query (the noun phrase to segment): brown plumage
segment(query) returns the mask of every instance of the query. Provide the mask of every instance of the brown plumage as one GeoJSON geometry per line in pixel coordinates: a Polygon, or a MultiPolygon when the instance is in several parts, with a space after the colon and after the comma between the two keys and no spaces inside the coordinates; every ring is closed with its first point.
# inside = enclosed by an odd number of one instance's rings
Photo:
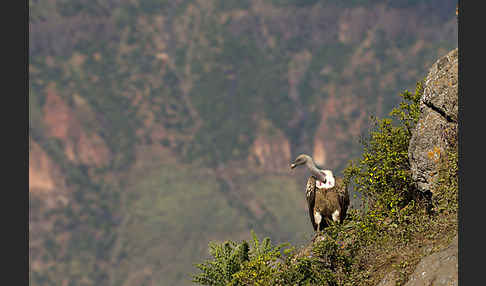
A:
{"type": "Polygon", "coordinates": [[[315,231],[320,231],[329,225],[329,221],[333,220],[336,222],[342,223],[345,219],[350,201],[349,200],[349,194],[343,183],[342,179],[337,178],[334,186],[330,188],[318,188],[316,185],[316,179],[314,176],[310,176],[306,185],[306,195],[311,222],[315,231]],[[316,224],[316,216],[321,218],[320,222],[316,224]]]}
{"type": "Polygon", "coordinates": [[[312,174],[309,178],[306,185],[306,197],[310,219],[315,231],[320,231],[329,225],[329,221],[333,221],[341,223],[344,221],[350,201],[349,198],[349,193],[341,178],[335,178],[331,170],[321,170],[316,167],[311,157],[301,153],[291,165],[292,169],[300,165],[306,165],[312,174]]]}

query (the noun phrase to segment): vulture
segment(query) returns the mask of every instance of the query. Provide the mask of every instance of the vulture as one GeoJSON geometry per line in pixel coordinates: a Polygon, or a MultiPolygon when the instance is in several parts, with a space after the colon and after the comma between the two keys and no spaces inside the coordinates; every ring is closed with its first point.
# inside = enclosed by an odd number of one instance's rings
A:
{"type": "Polygon", "coordinates": [[[301,154],[291,163],[290,168],[293,169],[298,166],[304,165],[310,170],[311,174],[307,182],[305,191],[310,219],[315,232],[322,231],[331,221],[342,223],[345,219],[347,210],[350,202],[348,190],[344,184],[342,178],[335,178],[331,170],[322,170],[317,168],[313,160],[309,155],[301,154]]]}

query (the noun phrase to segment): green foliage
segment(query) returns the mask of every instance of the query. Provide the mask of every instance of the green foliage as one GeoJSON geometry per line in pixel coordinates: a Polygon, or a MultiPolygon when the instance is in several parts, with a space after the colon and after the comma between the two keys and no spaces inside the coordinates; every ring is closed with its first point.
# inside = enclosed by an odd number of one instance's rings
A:
{"type": "Polygon", "coordinates": [[[457,142],[451,146],[447,152],[447,156],[441,157],[441,163],[438,171],[439,175],[436,183],[435,198],[435,210],[439,212],[454,213],[458,210],[458,160],[457,139],[451,142],[457,142]]]}
{"type": "Polygon", "coordinates": [[[235,9],[243,9],[245,10],[250,8],[250,2],[246,1],[236,0],[219,0],[217,2],[221,10],[222,9],[224,11],[235,9]]]}
{"type": "Polygon", "coordinates": [[[346,182],[354,183],[357,192],[363,194],[366,198],[367,207],[376,213],[397,214],[399,209],[404,207],[414,196],[415,189],[410,172],[408,156],[408,147],[412,129],[418,120],[419,114],[419,100],[423,92],[422,82],[418,82],[414,94],[407,91],[399,95],[405,100],[400,103],[398,108],[393,109],[389,114],[399,122],[394,125],[392,118],[374,119],[374,125],[368,138],[361,140],[364,148],[361,159],[357,163],[351,162],[344,172],[346,182]]]}
{"type": "Polygon", "coordinates": [[[152,14],[159,13],[165,9],[166,9],[170,2],[169,0],[143,0],[139,1],[139,8],[143,13],[152,14]]]}
{"type": "Polygon", "coordinates": [[[345,245],[347,232],[345,231],[346,227],[339,224],[333,224],[326,228],[324,235],[318,237],[309,250],[309,253],[304,256],[298,255],[298,251],[288,256],[281,267],[282,271],[278,272],[276,276],[276,281],[281,285],[341,285],[350,272],[353,261],[352,256],[353,251],[351,247],[345,245]]]}
{"type": "Polygon", "coordinates": [[[327,281],[334,280],[333,277],[332,272],[323,265],[317,258],[307,257],[299,257],[294,260],[287,258],[286,264],[282,267],[282,271],[277,274],[276,282],[281,283],[280,285],[325,285],[324,283],[327,281]]]}
{"type": "Polygon", "coordinates": [[[311,6],[319,2],[319,0],[271,0],[272,4],[279,6],[284,6],[293,5],[299,7],[311,6]]]}
{"type": "Polygon", "coordinates": [[[241,264],[249,260],[249,245],[245,240],[241,244],[237,244],[231,241],[227,241],[221,244],[210,242],[209,247],[209,253],[214,259],[213,261],[209,261],[205,263],[195,265],[201,270],[201,274],[194,276],[193,282],[199,283],[203,285],[226,285],[233,280],[233,275],[241,269],[241,264]]]}
{"type": "Polygon", "coordinates": [[[419,100],[423,92],[422,82],[418,82],[414,94],[406,91],[401,94],[403,101],[388,114],[393,118],[375,119],[374,125],[369,137],[362,140],[364,151],[361,158],[357,162],[353,162],[343,171],[346,185],[354,184],[355,190],[363,194],[365,208],[361,210],[350,210],[344,224],[332,224],[307,248],[298,251],[292,247],[288,247],[281,256],[279,249],[271,246],[269,240],[265,240],[260,245],[255,236],[253,245],[245,259],[236,259],[241,256],[239,250],[243,244],[227,243],[220,245],[210,244],[210,252],[213,258],[197,266],[203,272],[193,281],[207,285],[375,285],[377,277],[370,274],[374,265],[389,264],[399,270],[400,275],[399,284],[403,284],[422,254],[412,248],[420,246],[420,242],[413,237],[423,237],[425,233],[435,232],[450,233],[454,231],[455,220],[451,219],[457,212],[457,150],[452,149],[439,167],[440,178],[437,187],[439,212],[448,216],[431,217],[423,214],[424,206],[418,196],[411,177],[408,162],[408,147],[412,130],[416,124],[420,115],[419,100]],[[391,252],[400,255],[396,250],[400,247],[411,247],[406,257],[398,263],[392,263],[387,260],[391,252]]]}
{"type": "Polygon", "coordinates": [[[56,7],[61,15],[66,17],[70,17],[82,14],[105,16],[109,15],[111,11],[108,5],[104,1],[96,0],[91,2],[91,5],[86,5],[84,1],[80,0],[60,0],[56,2],[56,7]]]}
{"type": "MultiPolygon", "coordinates": [[[[426,215],[425,208],[426,201],[419,195],[412,180],[408,158],[408,149],[411,133],[418,121],[420,114],[419,101],[423,93],[423,82],[418,82],[414,94],[406,91],[400,95],[404,100],[388,114],[393,118],[375,119],[373,128],[368,138],[361,141],[365,149],[359,162],[352,162],[344,171],[345,183],[354,184],[355,190],[363,194],[364,213],[352,212],[348,218],[354,222],[349,234],[353,242],[354,256],[351,274],[347,280],[351,285],[373,283],[371,278],[362,270],[371,268],[366,264],[386,263],[387,252],[394,252],[398,246],[405,246],[416,245],[417,240],[412,239],[417,236],[422,237],[425,233],[437,231],[445,233],[454,233],[455,216],[457,212],[457,149],[451,148],[446,159],[439,165],[440,179],[437,186],[437,210],[447,210],[447,216],[437,216],[433,217],[426,215]]],[[[401,285],[406,281],[405,277],[411,272],[421,256],[416,252],[412,252],[409,257],[399,263],[400,280],[396,282],[401,285]]],[[[451,138],[451,142],[457,142],[457,138],[451,138]]]]}
{"type": "Polygon", "coordinates": [[[278,266],[281,255],[281,250],[289,245],[287,244],[281,244],[276,246],[272,246],[270,238],[266,237],[260,242],[254,232],[252,232],[252,237],[253,237],[249,260],[243,263],[240,271],[234,274],[230,285],[274,285],[273,280],[275,275],[279,270],[278,266]]]}
{"type": "Polygon", "coordinates": [[[42,112],[41,110],[42,106],[40,102],[39,101],[39,94],[29,89],[29,130],[34,129],[39,130],[37,131],[42,132],[44,130],[44,126],[42,122],[42,112]]]}
{"type": "Polygon", "coordinates": [[[325,235],[319,237],[319,241],[310,248],[311,255],[302,256],[296,249],[288,244],[281,244],[274,247],[268,237],[260,241],[252,231],[253,240],[251,246],[245,241],[239,244],[229,241],[220,244],[212,242],[209,243],[209,251],[212,257],[203,263],[195,265],[201,272],[193,276],[193,282],[205,285],[339,285],[351,271],[353,248],[344,246],[344,241],[348,239],[344,226],[337,224],[327,227],[325,235]]]}
{"type": "Polygon", "coordinates": [[[221,244],[213,242],[209,242],[209,252],[213,259],[200,264],[195,265],[202,272],[193,276],[193,282],[205,285],[271,285],[272,275],[278,271],[277,263],[277,259],[281,258],[281,250],[287,245],[283,244],[277,246],[273,246],[269,237],[265,237],[261,242],[252,230],[252,241],[251,248],[247,240],[238,244],[231,241],[227,241],[221,244]]]}

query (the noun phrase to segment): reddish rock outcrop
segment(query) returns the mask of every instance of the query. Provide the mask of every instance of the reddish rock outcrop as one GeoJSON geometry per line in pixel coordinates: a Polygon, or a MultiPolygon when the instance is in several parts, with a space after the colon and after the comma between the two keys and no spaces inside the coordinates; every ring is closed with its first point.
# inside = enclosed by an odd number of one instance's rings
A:
{"type": "Polygon", "coordinates": [[[267,121],[262,120],[260,125],[261,129],[253,143],[250,149],[250,153],[249,160],[250,164],[254,164],[267,171],[276,172],[288,172],[288,170],[291,158],[291,152],[289,140],[285,136],[282,131],[275,128],[267,121]]]}
{"type": "Polygon", "coordinates": [[[346,152],[346,147],[343,148],[343,143],[353,141],[357,142],[356,138],[360,135],[362,128],[365,124],[367,119],[366,111],[360,108],[360,104],[359,100],[344,97],[340,99],[334,95],[335,91],[331,86],[331,96],[322,103],[320,123],[315,133],[313,143],[313,151],[312,155],[316,163],[327,168],[332,169],[348,159],[348,155],[346,152]],[[340,120],[345,121],[345,125],[335,123],[340,120]],[[350,115],[353,113],[358,113],[354,118],[350,115]]]}
{"type": "Polygon", "coordinates": [[[34,140],[30,139],[29,154],[29,193],[37,196],[42,197],[48,207],[52,207],[56,206],[60,203],[64,205],[68,203],[67,190],[65,182],[65,178],[57,164],[51,160],[45,151],[34,140]]]}
{"type": "Polygon", "coordinates": [[[98,134],[84,130],[75,113],[59,95],[57,90],[55,84],[50,84],[46,90],[46,102],[44,106],[44,116],[43,120],[46,127],[47,135],[59,139],[63,142],[65,154],[69,160],[75,163],[81,163],[90,166],[101,167],[109,163],[110,157],[110,152],[103,139],[98,134]]]}

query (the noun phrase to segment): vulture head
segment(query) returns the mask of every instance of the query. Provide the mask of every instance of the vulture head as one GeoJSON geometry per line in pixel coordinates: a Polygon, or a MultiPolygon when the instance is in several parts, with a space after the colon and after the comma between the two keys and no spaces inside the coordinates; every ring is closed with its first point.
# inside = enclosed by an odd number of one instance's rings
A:
{"type": "Polygon", "coordinates": [[[303,165],[309,162],[313,164],[313,162],[312,158],[308,155],[304,154],[301,154],[291,163],[290,168],[293,169],[298,166],[303,165]]]}
{"type": "Polygon", "coordinates": [[[303,165],[307,166],[307,167],[314,176],[320,181],[324,183],[327,182],[326,173],[322,172],[315,164],[311,156],[310,156],[306,154],[299,154],[296,159],[291,163],[290,168],[293,169],[298,166],[303,165]]]}

